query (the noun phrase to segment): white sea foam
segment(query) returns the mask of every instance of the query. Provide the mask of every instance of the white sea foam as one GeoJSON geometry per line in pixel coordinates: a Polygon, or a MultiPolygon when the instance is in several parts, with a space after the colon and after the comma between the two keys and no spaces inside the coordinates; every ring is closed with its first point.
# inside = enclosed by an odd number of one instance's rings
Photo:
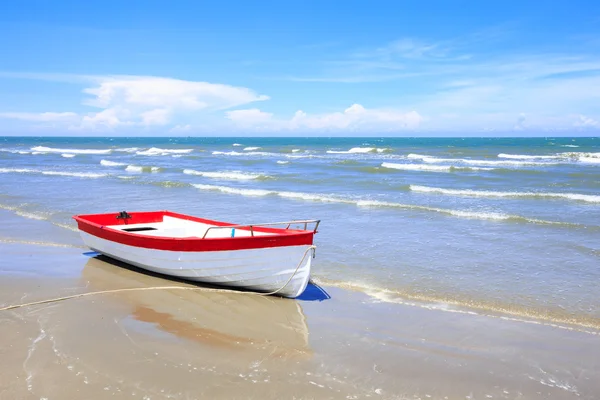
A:
{"type": "Polygon", "coordinates": [[[242,150],[247,151],[255,151],[261,149],[261,147],[246,147],[242,150]]]}
{"type": "Polygon", "coordinates": [[[534,161],[504,160],[487,160],[465,159],[463,158],[459,159],[445,158],[416,154],[409,154],[406,158],[413,159],[418,159],[426,163],[443,163],[458,164],[479,165],[500,167],[507,166],[517,167],[520,166],[541,166],[552,165],[553,163],[534,161]]]}
{"type": "Polygon", "coordinates": [[[152,173],[161,171],[159,167],[138,166],[132,165],[128,165],[125,170],[131,172],[141,173],[144,172],[152,172],[152,173]]]}
{"type": "Polygon", "coordinates": [[[267,152],[248,151],[241,153],[242,152],[230,151],[226,152],[222,151],[213,151],[212,154],[215,155],[239,156],[246,156],[250,155],[257,156],[280,156],[279,154],[267,152]]]}
{"type": "Polygon", "coordinates": [[[36,146],[31,148],[32,152],[41,153],[54,153],[77,154],[110,154],[112,150],[110,149],[69,149],[53,148],[41,146],[36,146]]]}
{"type": "Polygon", "coordinates": [[[61,171],[57,171],[41,170],[33,169],[11,168],[0,168],[0,173],[20,173],[39,174],[48,175],[65,176],[87,178],[99,178],[108,176],[108,174],[98,173],[75,172],[61,171]]]}
{"type": "Polygon", "coordinates": [[[72,154],[64,153],[66,154],[61,154],[62,157],[67,158],[71,158],[76,156],[76,154],[72,154]]]}
{"type": "Polygon", "coordinates": [[[270,176],[261,174],[250,173],[238,171],[224,171],[214,172],[200,171],[189,169],[183,169],[184,174],[201,176],[209,178],[227,180],[252,180],[262,178],[267,178],[270,176]]]}
{"type": "Polygon", "coordinates": [[[231,194],[237,194],[247,196],[264,196],[272,194],[276,194],[277,192],[267,190],[257,189],[249,189],[235,188],[223,186],[208,185],[200,184],[192,184],[192,186],[202,190],[220,191],[221,192],[231,194]]]}
{"type": "Polygon", "coordinates": [[[244,145],[238,143],[234,143],[232,146],[239,147],[244,145]]]}
{"type": "Polygon", "coordinates": [[[600,203],[600,195],[590,195],[570,193],[540,192],[511,192],[497,191],[475,190],[465,189],[467,190],[453,189],[448,189],[415,185],[410,185],[410,190],[417,192],[428,193],[434,193],[447,195],[460,196],[485,197],[499,197],[503,198],[520,197],[534,197],[555,198],[596,203],[600,203]]]}
{"type": "Polygon", "coordinates": [[[595,159],[600,159],[600,152],[565,152],[561,153],[556,154],[561,157],[562,157],[576,161],[580,161],[587,162],[584,160],[595,159]]]}
{"type": "Polygon", "coordinates": [[[163,156],[175,154],[187,154],[191,153],[194,149],[165,149],[152,147],[152,148],[142,151],[138,151],[134,152],[138,155],[147,156],[163,156]]]}
{"type": "Polygon", "coordinates": [[[496,156],[499,158],[515,159],[520,160],[525,160],[546,159],[556,159],[560,158],[559,156],[555,155],[530,155],[510,154],[501,153],[496,156]]]}
{"type": "Polygon", "coordinates": [[[385,162],[381,164],[381,167],[392,169],[411,171],[441,172],[447,173],[455,171],[482,171],[493,170],[493,168],[471,167],[465,167],[445,165],[434,165],[412,164],[401,164],[385,162]]]}
{"type": "Polygon", "coordinates": [[[117,162],[106,160],[105,161],[104,159],[100,161],[100,164],[104,166],[122,166],[126,165],[125,163],[117,162]]]}
{"type": "Polygon", "coordinates": [[[301,151],[301,149],[292,149],[292,153],[296,153],[301,151]]]}
{"type": "Polygon", "coordinates": [[[122,148],[114,149],[114,151],[119,152],[134,153],[140,149],[137,147],[133,147],[131,148],[122,148]]]}
{"type": "Polygon", "coordinates": [[[590,157],[581,157],[577,160],[580,162],[585,163],[600,164],[600,158],[590,157]]]}
{"type": "Polygon", "coordinates": [[[350,148],[352,149],[346,151],[342,151],[328,150],[327,153],[332,154],[354,154],[375,153],[382,153],[387,151],[390,149],[385,148],[363,147],[356,147],[354,148],[350,148]]]}
{"type": "Polygon", "coordinates": [[[290,161],[285,161],[279,160],[278,159],[277,164],[288,164],[289,162],[290,161]]]}
{"type": "Polygon", "coordinates": [[[352,198],[314,193],[293,192],[257,189],[234,188],[232,187],[198,184],[191,185],[202,190],[218,191],[223,193],[247,196],[265,196],[269,195],[292,199],[311,201],[347,204],[351,204],[361,207],[370,207],[393,208],[427,212],[433,212],[461,218],[487,220],[502,221],[511,220],[538,224],[559,225],[578,225],[573,224],[542,220],[507,214],[503,213],[465,210],[459,210],[391,202],[376,200],[352,198]]]}
{"type": "Polygon", "coordinates": [[[18,150],[14,149],[0,148],[0,152],[6,152],[14,154],[30,154],[30,152],[28,151],[18,150]]]}

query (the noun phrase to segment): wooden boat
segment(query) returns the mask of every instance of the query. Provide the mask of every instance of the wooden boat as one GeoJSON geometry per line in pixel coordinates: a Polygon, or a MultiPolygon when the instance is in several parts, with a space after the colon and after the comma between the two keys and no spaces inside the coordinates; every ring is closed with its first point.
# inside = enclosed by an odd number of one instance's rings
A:
{"type": "Polygon", "coordinates": [[[124,211],[119,213],[77,215],[73,217],[77,222],[84,243],[93,250],[110,257],[147,270],[188,280],[233,287],[294,298],[303,293],[310,278],[311,264],[314,254],[313,238],[319,224],[318,220],[289,221],[272,223],[239,225],[189,216],[168,211],[140,212],[128,213],[124,211]]]}

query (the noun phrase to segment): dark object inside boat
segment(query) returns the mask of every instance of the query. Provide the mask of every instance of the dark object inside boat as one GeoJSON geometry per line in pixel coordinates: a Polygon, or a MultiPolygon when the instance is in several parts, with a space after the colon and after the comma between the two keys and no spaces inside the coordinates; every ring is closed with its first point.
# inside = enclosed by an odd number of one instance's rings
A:
{"type": "Polygon", "coordinates": [[[149,227],[135,227],[133,228],[126,228],[122,229],[123,231],[132,232],[146,231],[157,230],[157,228],[149,227]]]}

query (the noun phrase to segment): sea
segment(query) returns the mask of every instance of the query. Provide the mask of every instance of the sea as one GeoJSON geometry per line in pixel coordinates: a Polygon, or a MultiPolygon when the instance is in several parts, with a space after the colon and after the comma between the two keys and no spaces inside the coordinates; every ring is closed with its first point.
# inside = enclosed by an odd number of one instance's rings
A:
{"type": "MultiPolygon", "coordinates": [[[[0,207],[23,218],[47,221],[74,235],[73,214],[169,210],[232,223],[262,223],[303,219],[320,219],[312,277],[315,284],[366,293],[372,301],[399,303],[451,312],[478,314],[598,334],[600,324],[600,138],[254,138],[170,138],[0,137],[0,207]]],[[[61,238],[49,237],[47,241],[60,244],[61,238]]],[[[37,273],[15,268],[16,273],[37,273]]]]}

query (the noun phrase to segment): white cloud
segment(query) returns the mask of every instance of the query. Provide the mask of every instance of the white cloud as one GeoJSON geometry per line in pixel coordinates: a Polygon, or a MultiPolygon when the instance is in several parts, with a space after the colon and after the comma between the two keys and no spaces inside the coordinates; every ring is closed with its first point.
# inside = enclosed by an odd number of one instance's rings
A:
{"type": "Polygon", "coordinates": [[[368,131],[372,130],[383,131],[398,131],[418,128],[424,118],[415,111],[405,112],[396,110],[374,109],[367,109],[359,104],[354,104],[343,111],[323,114],[308,114],[300,110],[296,112],[292,118],[288,120],[273,118],[272,114],[256,109],[252,109],[231,111],[227,113],[227,118],[234,122],[239,127],[249,127],[270,130],[315,131],[334,131],[338,130],[357,131],[368,131]]]}
{"type": "Polygon", "coordinates": [[[588,117],[584,115],[579,115],[578,114],[577,119],[573,125],[577,127],[589,128],[590,127],[598,127],[600,126],[600,122],[594,119],[588,117]]]}
{"type": "Polygon", "coordinates": [[[49,122],[72,121],[78,118],[78,114],[71,112],[45,112],[41,113],[19,112],[4,112],[0,114],[0,118],[14,119],[26,121],[37,122],[49,122]]]}
{"type": "MultiPolygon", "coordinates": [[[[89,129],[93,130],[98,129],[113,129],[118,126],[131,124],[120,119],[118,110],[114,109],[107,109],[100,112],[88,115],[83,117],[79,126],[74,125],[70,129],[89,129]]],[[[126,111],[121,111],[121,118],[126,119],[129,113],[126,111]]]]}
{"type": "Polygon", "coordinates": [[[86,104],[102,108],[108,108],[125,105],[132,108],[152,109],[165,108],[187,110],[197,110],[209,108],[218,109],[229,108],[257,101],[267,100],[268,96],[258,95],[249,89],[227,85],[159,77],[132,76],[99,78],[98,86],[85,89],[84,92],[93,96],[86,104]]]}
{"type": "Polygon", "coordinates": [[[247,109],[230,111],[226,113],[227,118],[237,123],[244,125],[253,125],[259,123],[270,122],[274,114],[265,112],[255,108],[253,109],[247,109]]]}
{"type": "Polygon", "coordinates": [[[140,76],[117,76],[115,77],[95,77],[96,86],[84,89],[84,93],[88,94],[93,97],[85,100],[84,104],[104,109],[97,113],[91,113],[85,117],[82,126],[83,128],[104,127],[114,127],[118,125],[166,126],[177,116],[183,119],[188,115],[202,111],[225,109],[258,101],[268,100],[268,96],[258,95],[248,88],[204,82],[190,81],[169,78],[140,76]]]}
{"type": "Polygon", "coordinates": [[[147,126],[154,125],[164,125],[168,124],[170,116],[170,109],[155,109],[153,110],[147,111],[140,114],[142,120],[142,124],[147,126]]]}

